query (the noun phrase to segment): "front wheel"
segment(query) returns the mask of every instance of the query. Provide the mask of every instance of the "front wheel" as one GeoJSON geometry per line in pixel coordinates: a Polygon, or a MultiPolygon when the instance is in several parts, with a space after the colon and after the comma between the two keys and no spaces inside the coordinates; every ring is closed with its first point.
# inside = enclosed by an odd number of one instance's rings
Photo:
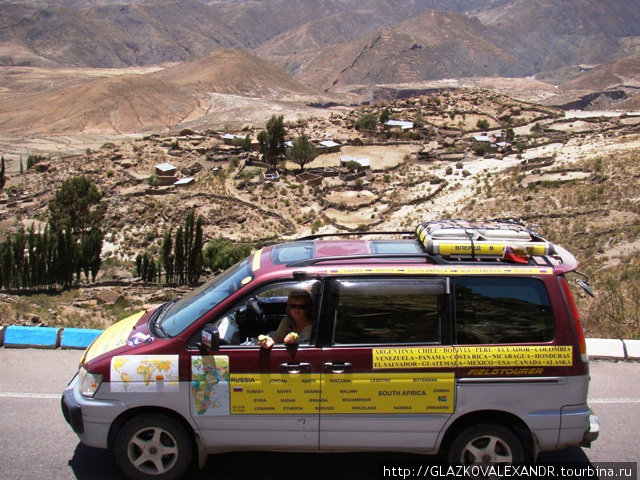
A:
{"type": "Polygon", "coordinates": [[[191,438],[186,429],[177,421],[167,416],[156,414],[145,414],[134,418],[129,421],[121,428],[116,437],[113,449],[115,460],[122,472],[130,478],[137,480],[175,480],[184,476],[192,465],[193,455],[193,448],[191,438]]]}
{"type": "Polygon", "coordinates": [[[483,465],[487,464],[510,465],[524,463],[523,444],[514,432],[501,425],[491,424],[477,424],[463,430],[453,441],[448,453],[448,462],[464,465],[483,465]]]}

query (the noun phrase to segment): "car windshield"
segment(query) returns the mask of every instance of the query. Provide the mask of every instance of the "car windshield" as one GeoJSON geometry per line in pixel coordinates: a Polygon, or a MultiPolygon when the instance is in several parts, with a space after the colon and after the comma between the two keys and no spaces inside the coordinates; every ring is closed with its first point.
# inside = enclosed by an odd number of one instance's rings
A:
{"type": "Polygon", "coordinates": [[[169,336],[173,337],[180,333],[225,299],[254,279],[249,260],[245,259],[214,278],[175,303],[163,313],[159,321],[162,330],[169,336]]]}

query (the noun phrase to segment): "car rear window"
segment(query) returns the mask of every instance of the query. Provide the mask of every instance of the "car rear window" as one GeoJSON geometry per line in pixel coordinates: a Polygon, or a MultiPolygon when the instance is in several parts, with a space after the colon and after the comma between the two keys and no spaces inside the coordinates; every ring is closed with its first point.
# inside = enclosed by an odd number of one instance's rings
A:
{"type": "Polygon", "coordinates": [[[455,291],[456,339],[458,344],[483,344],[548,342],[554,339],[554,321],[549,298],[544,284],[541,280],[534,278],[504,277],[463,277],[455,279],[455,291]]]}

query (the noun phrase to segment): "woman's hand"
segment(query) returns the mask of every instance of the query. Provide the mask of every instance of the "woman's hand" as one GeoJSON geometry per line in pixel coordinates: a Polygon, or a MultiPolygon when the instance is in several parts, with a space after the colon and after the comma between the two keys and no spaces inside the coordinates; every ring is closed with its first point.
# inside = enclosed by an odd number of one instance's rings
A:
{"type": "Polygon", "coordinates": [[[298,342],[299,335],[295,332],[290,332],[284,339],[284,343],[287,344],[297,344],[298,342]]]}
{"type": "MultiPolygon", "coordinates": [[[[275,342],[274,341],[270,336],[264,335],[260,335],[258,338],[258,342],[261,347],[262,348],[267,349],[271,349],[275,342]]],[[[286,338],[285,341],[286,343],[286,338]]]]}

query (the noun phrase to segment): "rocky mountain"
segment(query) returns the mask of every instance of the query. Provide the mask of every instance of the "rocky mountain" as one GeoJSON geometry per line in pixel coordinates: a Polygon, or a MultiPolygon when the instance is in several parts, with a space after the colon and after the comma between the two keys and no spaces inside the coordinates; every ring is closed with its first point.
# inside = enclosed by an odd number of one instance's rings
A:
{"type": "Polygon", "coordinates": [[[447,78],[455,78],[475,76],[517,76],[526,74],[527,66],[491,39],[486,27],[477,20],[461,14],[441,11],[434,11],[425,13],[389,28],[380,30],[364,38],[342,44],[325,47],[321,52],[314,52],[302,55],[304,59],[293,73],[296,78],[308,84],[315,84],[325,89],[346,85],[410,82],[447,78]]]}
{"type": "MultiPolygon", "coordinates": [[[[322,55],[324,47],[336,45],[335,54],[346,43],[356,41],[366,44],[369,37],[386,28],[405,35],[407,19],[424,31],[434,28],[425,13],[443,10],[464,15],[466,25],[480,22],[468,32],[482,37],[474,48],[481,58],[461,56],[452,66],[442,61],[439,70],[444,78],[457,76],[456,70],[482,75],[498,66],[500,76],[511,76],[525,68],[528,74],[580,63],[601,63],[615,56],[623,56],[636,49],[640,32],[640,7],[635,0],[569,0],[561,2],[546,0],[401,1],[311,0],[236,0],[232,1],[174,0],[152,0],[122,3],[104,0],[68,0],[63,2],[27,1],[20,3],[0,2],[0,62],[6,65],[76,66],[115,67],[190,60],[207,55],[214,49],[226,47],[255,48],[257,54],[281,65],[294,74],[306,59],[322,55]],[[512,55],[514,61],[501,65],[482,65],[483,58],[492,56],[495,43],[512,55]]],[[[444,52],[448,57],[461,55],[455,44],[468,40],[467,32],[436,23],[434,32],[447,31],[447,43],[443,37],[441,44],[451,46],[444,52]]],[[[400,70],[394,78],[395,83],[408,81],[400,70]]],[[[399,52],[389,50],[391,56],[399,52]]]]}
{"type": "Polygon", "coordinates": [[[5,65],[46,66],[120,67],[184,61],[208,55],[212,51],[218,48],[246,45],[243,40],[216,18],[216,9],[195,0],[182,0],[169,2],[148,2],[137,4],[124,4],[102,5],[82,10],[56,6],[39,7],[4,2],[0,4],[0,62],[5,65]]]}
{"type": "Polygon", "coordinates": [[[551,0],[516,0],[507,2],[503,0],[476,14],[478,19],[485,25],[508,37],[516,38],[518,42],[507,42],[503,46],[528,65],[532,73],[550,70],[566,65],[600,63],[604,62],[614,56],[624,55],[626,42],[636,42],[640,33],[640,4],[634,0],[615,0],[604,2],[597,0],[569,0],[558,2],[551,0]]]}
{"type": "MultiPolygon", "coordinates": [[[[145,132],[188,124],[204,126],[240,118],[235,103],[258,100],[251,107],[264,113],[285,108],[272,102],[287,101],[286,110],[305,109],[307,105],[351,104],[379,100],[377,91],[404,85],[413,93],[435,88],[429,82],[448,80],[469,85],[469,79],[485,78],[483,85],[504,84],[503,78],[523,78],[535,75],[538,82],[547,82],[542,100],[551,106],[634,106],[639,74],[629,59],[640,56],[640,4],[635,0],[527,0],[358,0],[145,0],[123,3],[107,0],[27,0],[0,3],[0,65],[0,96],[0,133],[145,132]],[[597,65],[615,60],[623,94],[603,92],[597,77],[597,65]],[[147,67],[144,76],[130,67],[147,67]],[[313,92],[323,92],[323,99],[313,92]]],[[[520,98],[537,97],[537,89],[520,98]]]]}

